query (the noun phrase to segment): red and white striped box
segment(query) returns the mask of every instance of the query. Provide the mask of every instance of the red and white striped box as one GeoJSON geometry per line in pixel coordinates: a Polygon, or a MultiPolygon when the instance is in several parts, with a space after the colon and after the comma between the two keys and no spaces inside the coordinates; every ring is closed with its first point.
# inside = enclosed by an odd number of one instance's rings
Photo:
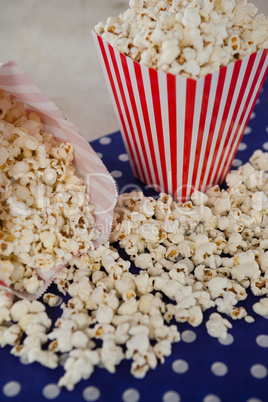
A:
{"type": "MultiPolygon", "coordinates": [[[[34,111],[40,116],[44,127],[44,131],[52,133],[56,140],[60,142],[70,142],[74,148],[74,162],[76,169],[76,174],[83,178],[91,198],[91,202],[96,206],[94,213],[96,226],[100,231],[101,235],[94,243],[96,247],[101,244],[105,243],[109,238],[113,219],[113,211],[116,203],[117,193],[115,182],[103,163],[83,136],[78,131],[74,125],[67,120],[56,106],[33,82],[15,62],[11,61],[4,63],[0,63],[0,89],[8,93],[21,102],[24,102],[27,112],[34,111]]],[[[56,274],[64,265],[60,265],[45,273],[38,272],[39,277],[44,280],[44,286],[41,287],[36,294],[19,293],[10,288],[0,279],[0,288],[10,291],[20,297],[25,297],[30,300],[36,299],[42,295],[54,278],[56,274]]]]}
{"type": "Polygon", "coordinates": [[[119,123],[134,175],[139,179],[158,191],[165,191],[179,201],[186,201],[195,189],[202,190],[223,182],[230,168],[240,142],[268,72],[268,49],[262,50],[202,78],[195,80],[169,74],[141,65],[116,50],[93,31],[92,33],[119,123]]]}

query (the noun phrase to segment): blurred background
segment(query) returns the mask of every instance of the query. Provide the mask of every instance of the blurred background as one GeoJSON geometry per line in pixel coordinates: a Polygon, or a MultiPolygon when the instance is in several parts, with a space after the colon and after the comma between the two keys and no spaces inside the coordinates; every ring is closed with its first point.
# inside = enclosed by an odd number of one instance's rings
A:
{"type": "MultiPolygon", "coordinates": [[[[110,16],[117,16],[128,7],[128,0],[0,0],[1,11],[0,16],[0,61],[14,60],[22,66],[35,82],[56,104],[67,118],[78,127],[81,132],[89,141],[118,130],[118,125],[114,113],[90,32],[94,25],[110,16]]],[[[259,7],[259,11],[268,14],[268,0],[254,0],[254,4],[259,7]]]]}

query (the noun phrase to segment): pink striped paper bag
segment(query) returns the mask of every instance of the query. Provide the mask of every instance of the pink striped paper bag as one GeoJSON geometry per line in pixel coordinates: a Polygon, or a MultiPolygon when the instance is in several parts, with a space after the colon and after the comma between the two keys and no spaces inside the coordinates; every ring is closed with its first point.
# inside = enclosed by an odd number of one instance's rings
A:
{"type": "MultiPolygon", "coordinates": [[[[85,180],[92,203],[96,205],[95,213],[96,227],[100,230],[101,234],[100,238],[95,242],[95,246],[105,243],[108,239],[110,234],[113,217],[113,210],[116,203],[117,191],[114,181],[112,177],[100,159],[88,143],[78,131],[75,126],[66,120],[61,112],[49,98],[44,94],[40,90],[16,63],[11,61],[4,63],[0,63],[0,89],[8,93],[18,100],[25,103],[26,111],[36,111],[41,118],[44,125],[44,131],[52,133],[57,141],[62,142],[71,142],[74,148],[76,173],[85,180]]],[[[45,282],[44,286],[38,290],[37,294],[31,295],[12,292],[21,297],[27,297],[29,300],[36,299],[44,292],[62,266],[59,266],[40,276],[45,282]]],[[[7,289],[6,285],[0,281],[0,287],[7,289]]]]}
{"type": "Polygon", "coordinates": [[[92,33],[120,126],[122,134],[135,177],[157,190],[173,195],[175,199],[183,202],[189,198],[194,189],[202,190],[224,181],[230,167],[268,72],[268,50],[262,50],[202,78],[195,80],[169,74],[146,67],[121,54],[93,31],[92,33]]]}

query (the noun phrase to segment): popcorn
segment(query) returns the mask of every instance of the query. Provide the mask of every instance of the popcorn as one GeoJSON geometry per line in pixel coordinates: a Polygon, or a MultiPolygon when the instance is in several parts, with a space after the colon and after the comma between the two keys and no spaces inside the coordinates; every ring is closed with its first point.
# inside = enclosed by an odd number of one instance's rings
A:
{"type": "Polygon", "coordinates": [[[99,237],[99,232],[94,227],[94,218],[92,214],[94,206],[90,204],[90,198],[86,193],[86,188],[82,180],[75,176],[75,170],[72,164],[73,156],[73,148],[71,144],[58,144],[50,134],[42,132],[43,128],[38,115],[30,113],[28,118],[24,107],[21,103],[13,101],[8,95],[1,92],[1,100],[4,104],[0,122],[1,131],[0,138],[0,161],[1,165],[0,180],[2,184],[1,197],[1,211],[2,233],[0,241],[0,279],[11,289],[22,294],[35,295],[44,284],[46,278],[53,275],[52,269],[65,263],[81,251],[85,252],[93,248],[93,241],[99,237]]]}
{"type": "Polygon", "coordinates": [[[178,74],[195,79],[214,72],[220,68],[245,57],[261,49],[268,48],[268,19],[262,14],[256,16],[257,10],[255,6],[244,1],[227,0],[219,1],[196,0],[195,2],[171,2],[164,0],[158,0],[151,2],[130,0],[129,4],[130,8],[116,18],[108,18],[107,22],[101,22],[95,26],[95,32],[120,52],[129,56],[134,60],[149,67],[162,70],[167,73],[178,74]]]}
{"type": "Polygon", "coordinates": [[[260,301],[254,304],[253,307],[254,312],[262,316],[267,319],[268,317],[268,298],[261,298],[260,301]]]}
{"type": "Polygon", "coordinates": [[[232,328],[232,324],[227,320],[222,318],[219,313],[212,313],[209,318],[209,319],[206,323],[206,327],[208,332],[210,336],[218,338],[225,339],[227,335],[227,329],[232,328]]]}
{"type": "MultiPolygon", "coordinates": [[[[122,259],[117,251],[108,243],[71,260],[68,266],[59,272],[55,281],[59,291],[68,296],[68,300],[61,304],[62,314],[51,329],[52,321],[47,314],[43,302],[16,301],[4,291],[0,293],[0,346],[13,345],[11,353],[30,363],[36,361],[50,368],[56,368],[64,355],[64,374],[57,384],[71,390],[80,380],[89,378],[96,366],[104,367],[113,374],[118,364],[124,359],[131,359],[131,374],[137,378],[144,378],[149,369],[153,369],[170,355],[173,343],[180,341],[179,324],[187,322],[194,327],[200,326],[206,316],[205,311],[214,307],[218,311],[211,314],[206,322],[207,331],[210,336],[225,339],[232,324],[220,315],[225,314],[233,320],[244,319],[249,323],[254,321],[243,306],[237,307],[238,302],[247,299],[247,288],[258,296],[265,296],[252,306],[256,314],[268,318],[268,262],[267,204],[254,210],[253,205],[268,196],[268,173],[259,174],[261,168],[268,168],[268,154],[255,153],[251,164],[244,165],[228,176],[227,181],[232,185],[226,190],[220,190],[218,186],[194,195],[192,202],[177,204],[170,196],[163,194],[156,200],[139,193],[122,194],[118,200],[111,239],[120,242],[120,246],[129,252],[130,258],[139,270],[130,271],[130,262],[122,259]],[[255,182],[243,178],[247,171],[256,178],[255,182]],[[169,324],[174,319],[179,326],[169,324]]],[[[59,302],[59,296],[47,292],[42,301],[52,306],[59,302]]],[[[9,273],[16,268],[16,276],[21,269],[15,264],[5,264],[5,271],[9,273]]],[[[33,241],[29,229],[24,228],[25,244],[33,241]]],[[[14,221],[12,236],[21,230],[20,222],[14,221]]],[[[32,271],[22,268],[22,278],[32,276],[32,271]]],[[[50,244],[45,227],[41,242],[50,244]]],[[[69,194],[59,191],[59,197],[70,199],[69,194]]],[[[63,238],[58,235],[55,240],[52,233],[52,240],[59,241],[63,238]]],[[[42,228],[42,222],[37,218],[36,223],[42,228]]],[[[36,254],[41,260],[40,253],[38,249],[36,254]]],[[[4,240],[1,244],[6,251],[4,240]]]]}

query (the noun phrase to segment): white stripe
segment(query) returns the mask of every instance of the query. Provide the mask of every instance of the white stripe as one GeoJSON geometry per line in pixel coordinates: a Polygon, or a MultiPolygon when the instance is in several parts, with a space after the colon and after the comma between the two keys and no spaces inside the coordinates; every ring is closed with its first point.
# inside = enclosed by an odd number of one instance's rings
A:
{"type": "Polygon", "coordinates": [[[137,111],[139,118],[141,129],[144,141],[146,152],[148,159],[149,167],[152,179],[154,183],[149,183],[149,179],[147,183],[147,184],[151,185],[156,183],[155,182],[156,182],[154,169],[153,166],[151,150],[150,149],[148,139],[148,134],[145,127],[143,112],[142,110],[140,97],[138,87],[133,61],[129,58],[127,58],[128,66],[131,79],[132,86],[134,94],[135,102],[136,100],[137,111]]]}
{"type": "MultiPolygon", "coordinates": [[[[217,183],[218,185],[217,181],[213,180],[217,170],[219,172],[221,163],[222,165],[222,161],[219,159],[222,157],[223,147],[232,122],[236,117],[237,116],[233,116],[234,112],[237,102],[238,97],[240,93],[241,88],[244,78],[247,66],[247,61],[249,60],[245,60],[241,65],[241,66],[235,89],[232,100],[227,119],[224,129],[221,142],[219,148],[218,152],[213,169],[212,175],[211,178],[214,182],[209,184],[213,185],[217,183]]],[[[232,70],[231,72],[229,68],[227,68],[227,75],[232,74],[232,70]]]]}
{"type": "MultiPolygon", "coordinates": [[[[137,129],[135,119],[133,113],[130,99],[126,82],[125,78],[125,74],[121,63],[119,51],[115,50],[115,55],[117,62],[118,67],[126,99],[127,105],[127,106],[132,124],[134,135],[138,147],[138,151],[136,148],[137,155],[140,154],[145,174],[146,177],[143,177],[142,171],[139,163],[137,164],[137,168],[139,173],[139,177],[141,177],[142,181],[146,181],[147,182],[149,181],[148,176],[148,174],[145,163],[139,137],[137,131],[137,129]]],[[[131,130],[128,135],[132,137],[132,135],[131,130]]],[[[133,142],[133,147],[134,145],[134,140],[133,142]]]]}
{"type": "Polygon", "coordinates": [[[199,162],[199,167],[197,175],[196,184],[196,188],[200,190],[204,189],[204,184],[201,189],[200,186],[200,180],[202,169],[203,169],[205,153],[209,135],[211,135],[209,131],[210,131],[210,128],[215,99],[219,75],[219,72],[215,72],[212,76],[209,98],[205,123],[202,144],[199,162]]]}
{"type": "MultiPolygon", "coordinates": [[[[119,87],[113,65],[111,57],[108,46],[108,44],[103,41],[110,68],[114,83],[115,87],[122,113],[122,117],[124,121],[126,127],[127,133],[130,133],[129,125],[127,120],[123,103],[119,87]]],[[[134,148],[133,140],[129,134],[129,136],[130,146],[133,152],[135,161],[136,161],[136,166],[138,166],[138,160],[135,147],[134,148]]],[[[122,133],[125,138],[125,143],[127,144],[127,138],[126,134],[123,129],[122,133]]],[[[135,173],[134,164],[133,166],[133,170],[135,173]]]]}
{"type": "MultiPolygon", "coordinates": [[[[93,31],[92,34],[94,41],[98,54],[101,65],[106,82],[108,90],[110,94],[110,99],[111,97],[113,107],[115,112],[122,136],[123,141],[126,149],[129,156],[129,161],[133,172],[135,172],[134,164],[131,157],[130,152],[126,138],[118,109],[116,103],[111,84],[109,78],[105,63],[103,58],[101,49],[98,41],[97,36],[93,31]]],[[[106,48],[105,47],[105,52],[107,52],[106,48]]]]}
{"type": "MultiPolygon", "coordinates": [[[[213,155],[215,152],[215,148],[216,144],[219,134],[220,127],[222,122],[222,118],[226,104],[229,92],[231,80],[233,74],[234,64],[230,64],[228,67],[224,82],[224,85],[221,97],[216,124],[215,126],[214,133],[209,134],[214,136],[213,137],[209,154],[206,170],[204,177],[203,185],[204,189],[205,189],[210,186],[210,183],[207,183],[207,181],[209,173],[213,168],[212,163],[213,155]]],[[[215,100],[216,102],[216,97],[215,100]]]]}
{"type": "Polygon", "coordinates": [[[172,195],[172,173],[171,160],[170,149],[169,114],[168,96],[167,89],[167,74],[163,73],[162,71],[158,71],[158,75],[159,89],[161,109],[162,123],[163,134],[164,142],[166,167],[167,177],[167,182],[168,188],[164,191],[171,195],[172,195]]]}
{"type": "Polygon", "coordinates": [[[61,113],[57,107],[51,102],[47,101],[49,102],[28,102],[25,100],[29,105],[35,108],[40,110],[41,112],[45,110],[47,114],[48,113],[50,112],[54,113],[56,111],[61,113]]]}
{"type": "MultiPolygon", "coordinates": [[[[217,179],[216,177],[216,182],[219,182],[221,174],[225,170],[228,165],[226,161],[229,159],[230,154],[230,150],[234,141],[234,137],[236,132],[239,121],[244,109],[246,100],[248,96],[257,68],[259,61],[257,63],[257,58],[253,66],[243,98],[241,102],[241,104],[237,114],[235,117],[235,121],[226,149],[225,154],[221,162],[221,164],[218,170],[217,179]]],[[[244,64],[246,60],[245,59],[241,62],[244,64]]]]}
{"type": "Polygon", "coordinates": [[[261,73],[259,74],[259,78],[257,82],[251,98],[251,100],[249,104],[246,112],[239,130],[232,147],[230,152],[228,161],[224,171],[224,178],[227,173],[229,173],[227,171],[228,165],[233,157],[234,157],[234,152],[238,143],[240,137],[245,127],[245,124],[248,118],[249,118],[249,114],[251,110],[254,100],[256,96],[262,80],[264,76],[266,69],[268,65],[268,57],[267,57],[263,66],[261,73]]]}
{"type": "Polygon", "coordinates": [[[202,109],[203,94],[204,90],[204,78],[197,80],[196,90],[196,94],[194,112],[194,117],[192,135],[191,148],[189,164],[188,183],[187,192],[186,197],[189,198],[191,191],[191,186],[193,174],[193,170],[196,162],[195,160],[196,156],[196,152],[198,152],[197,148],[197,143],[199,131],[200,118],[202,109]]]}
{"type": "Polygon", "coordinates": [[[177,75],[176,80],[177,108],[176,106],[177,112],[176,116],[177,126],[177,187],[176,191],[178,200],[182,194],[183,172],[183,162],[184,146],[185,124],[186,99],[186,89],[187,79],[177,75]]]}
{"type": "MultiPolygon", "coordinates": [[[[5,91],[13,93],[21,94],[25,95],[24,94],[38,93],[42,95],[43,95],[39,88],[34,85],[30,84],[31,85],[17,85],[19,84],[13,85],[5,85],[1,84],[1,88],[5,91]]],[[[2,74],[3,73],[0,73],[0,77],[2,74]]]]}
{"type": "Polygon", "coordinates": [[[157,169],[160,182],[156,184],[160,184],[161,190],[162,191],[164,191],[163,177],[162,172],[162,164],[160,158],[158,137],[157,134],[155,119],[153,104],[151,85],[150,84],[149,69],[141,64],[141,69],[143,80],[147,106],[148,110],[150,126],[151,128],[152,136],[154,147],[154,151],[156,159],[157,165],[157,169]]]}
{"type": "Polygon", "coordinates": [[[44,124],[43,129],[44,132],[50,132],[54,136],[56,140],[60,142],[63,141],[67,141],[68,139],[68,138],[62,128],[61,128],[47,124],[44,124]]]}
{"type": "MultiPolygon", "coordinates": [[[[261,51],[260,53],[258,53],[251,72],[248,82],[240,107],[238,111],[233,129],[228,142],[225,155],[221,163],[220,169],[219,169],[216,181],[218,182],[222,173],[226,171],[228,166],[228,162],[227,162],[230,158],[230,151],[235,140],[234,137],[242,114],[244,110],[246,101],[252,85],[259,63],[261,55],[261,51]]],[[[245,63],[245,60],[243,60],[242,63],[245,63]]]]}

